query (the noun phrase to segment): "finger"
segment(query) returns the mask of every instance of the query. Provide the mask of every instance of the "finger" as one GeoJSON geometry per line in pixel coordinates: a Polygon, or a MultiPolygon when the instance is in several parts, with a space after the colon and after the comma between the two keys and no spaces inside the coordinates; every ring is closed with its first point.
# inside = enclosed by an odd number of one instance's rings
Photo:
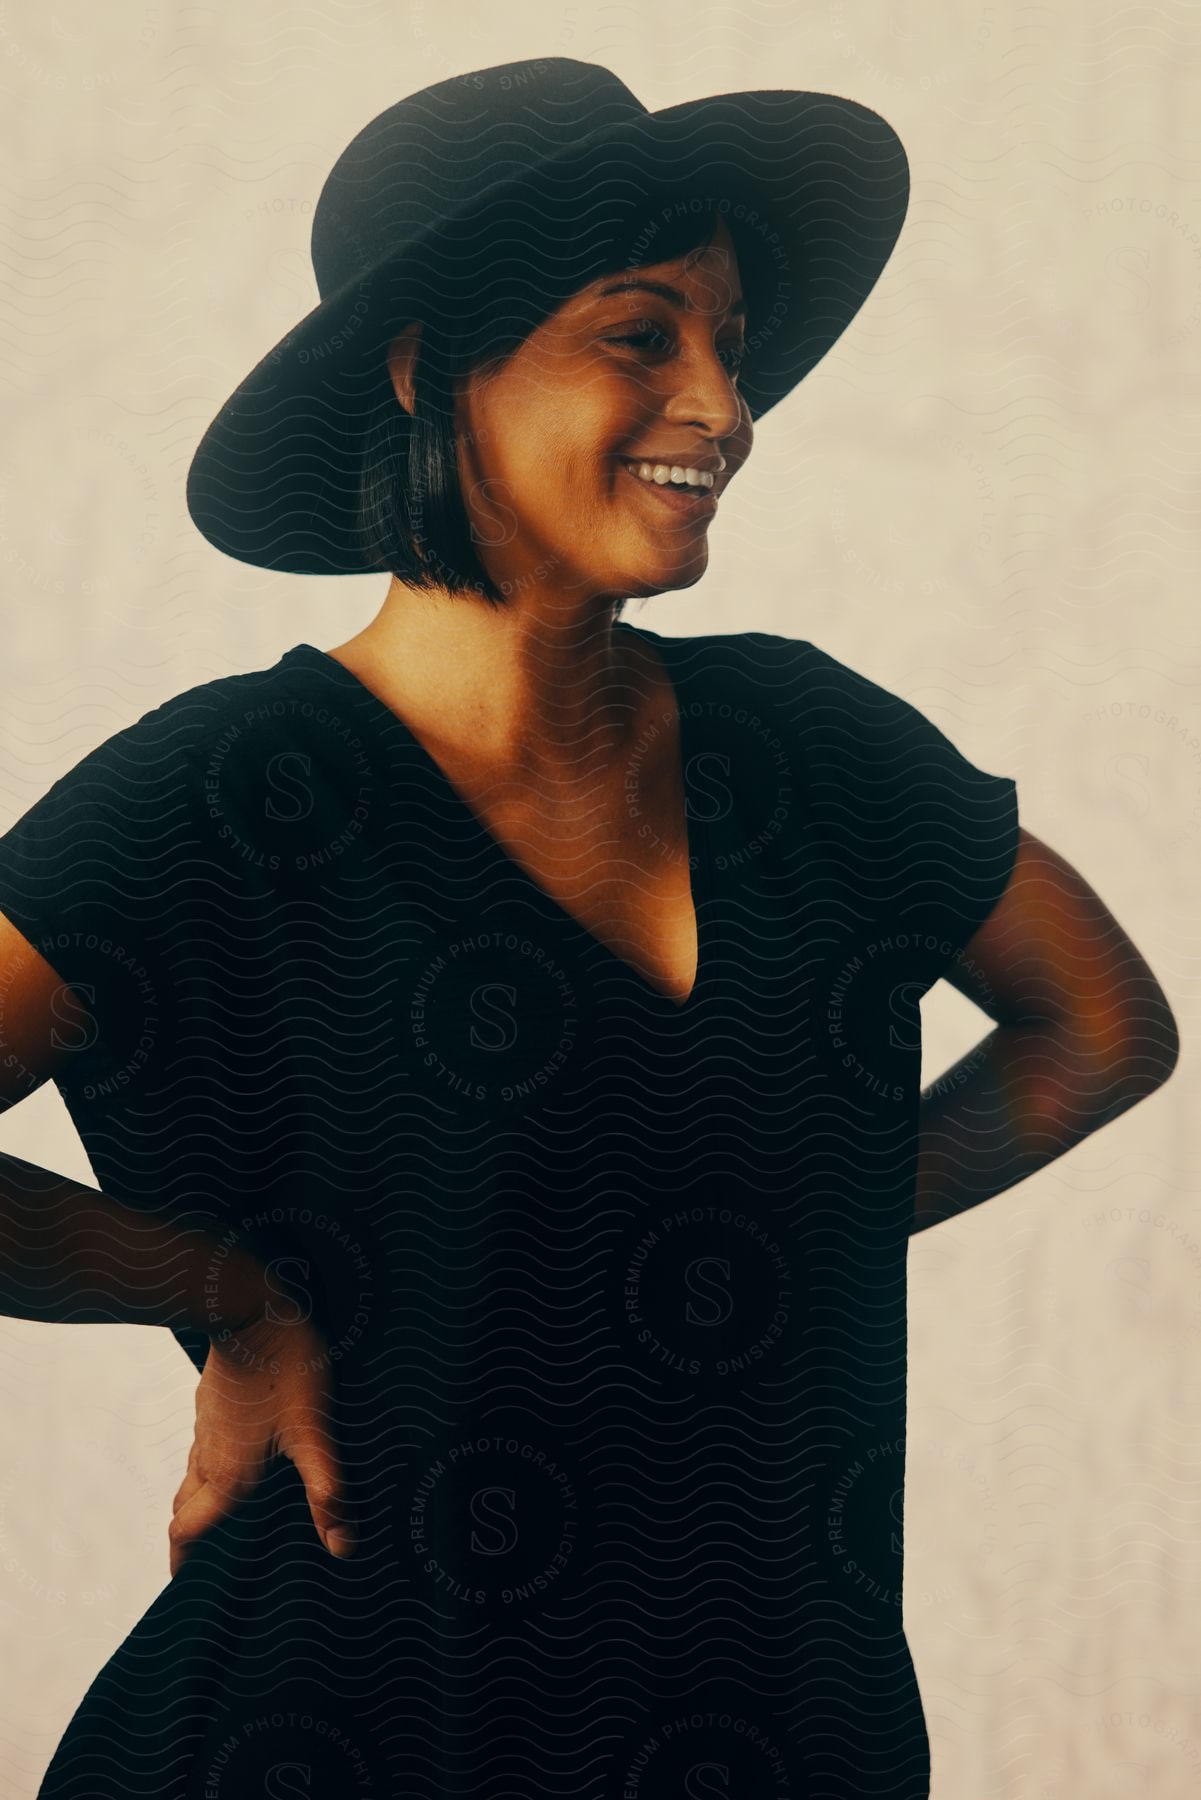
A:
{"type": "Polygon", "coordinates": [[[198,1485],[199,1465],[197,1438],[193,1436],[188,1455],[184,1476],[174,1497],[172,1507],[173,1513],[179,1510],[180,1505],[195,1492],[198,1485]]]}
{"type": "Polygon", "coordinates": [[[309,1412],[302,1421],[291,1421],[279,1436],[279,1448],[293,1463],[303,1483],[314,1524],[326,1548],[335,1556],[344,1557],[353,1553],[357,1542],[352,1523],[342,1470],[329,1432],[316,1414],[309,1412]]]}
{"type": "Polygon", "coordinates": [[[204,1484],[203,1479],[193,1465],[189,1470],[174,1497],[172,1504],[172,1512],[173,1516],[179,1512],[181,1508],[191,1500],[204,1484]]]}
{"type": "Polygon", "coordinates": [[[226,1497],[208,1484],[202,1484],[198,1492],[175,1514],[168,1527],[170,1573],[174,1577],[197,1542],[229,1509],[226,1497]]]}
{"type": "MultiPolygon", "coordinates": [[[[241,1465],[238,1469],[212,1462],[203,1475],[197,1474],[194,1489],[178,1508],[167,1526],[167,1540],[171,1546],[171,1574],[175,1571],[185,1552],[220,1520],[227,1516],[254,1487],[258,1465],[241,1465]]],[[[198,1458],[195,1469],[202,1467],[198,1458]]]]}
{"type": "MultiPolygon", "coordinates": [[[[246,1471],[245,1462],[231,1455],[228,1445],[210,1446],[206,1454],[201,1452],[199,1434],[192,1439],[185,1475],[173,1499],[172,1512],[176,1513],[208,1482],[219,1488],[231,1489],[236,1495],[242,1492],[253,1476],[246,1471]]],[[[261,1446],[255,1453],[255,1467],[262,1462],[261,1446]]]]}

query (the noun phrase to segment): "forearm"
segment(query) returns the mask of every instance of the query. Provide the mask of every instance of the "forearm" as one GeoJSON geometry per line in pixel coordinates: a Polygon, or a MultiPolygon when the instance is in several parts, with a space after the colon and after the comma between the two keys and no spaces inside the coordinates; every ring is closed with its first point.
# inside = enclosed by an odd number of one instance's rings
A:
{"type": "Polygon", "coordinates": [[[0,1314],[42,1322],[143,1324],[218,1333],[258,1314],[265,1297],[262,1267],[248,1251],[224,1243],[217,1232],[193,1223],[175,1222],[166,1211],[143,1211],[13,1156],[0,1154],[0,1314]]]}
{"type": "Polygon", "coordinates": [[[998,1026],[924,1092],[920,1100],[915,1232],[942,1222],[1004,1191],[1051,1162],[1160,1086],[1171,1071],[1173,1058],[1154,1028],[1139,1033],[1140,1054],[1104,1041],[1078,1023],[1040,1022],[998,1026]]]}

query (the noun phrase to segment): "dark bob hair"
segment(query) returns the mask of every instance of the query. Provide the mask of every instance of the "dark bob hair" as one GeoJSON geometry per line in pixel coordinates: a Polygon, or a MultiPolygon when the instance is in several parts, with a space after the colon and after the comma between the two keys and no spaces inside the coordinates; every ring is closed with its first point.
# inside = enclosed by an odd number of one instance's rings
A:
{"type": "MultiPolygon", "coordinates": [[[[425,317],[413,379],[413,409],[410,414],[398,401],[385,368],[369,403],[359,486],[358,530],[365,554],[380,572],[388,571],[407,584],[480,597],[499,607],[509,598],[493,584],[478,559],[458,477],[454,408],[456,385],[474,369],[488,363],[500,366],[558,302],[543,302],[498,309],[499,324],[458,330],[452,318],[425,317]]],[[[640,259],[620,244],[613,252],[611,267],[594,271],[591,279],[669,260],[710,244],[717,230],[717,216],[710,207],[696,211],[684,204],[648,238],[644,230],[639,243],[653,253],[640,259]]],[[[746,272],[754,263],[757,245],[743,241],[735,220],[726,220],[740,259],[748,307],[748,330],[753,322],[755,294],[746,272]]],[[[409,321],[401,317],[396,332],[409,321]]]]}

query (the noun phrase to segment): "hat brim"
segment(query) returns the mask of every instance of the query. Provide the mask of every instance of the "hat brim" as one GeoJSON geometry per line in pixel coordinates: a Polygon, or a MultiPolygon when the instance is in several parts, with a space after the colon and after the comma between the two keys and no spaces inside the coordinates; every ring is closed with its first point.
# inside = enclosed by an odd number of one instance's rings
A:
{"type": "Polygon", "coordinates": [[[420,318],[450,292],[488,302],[478,256],[510,253],[538,267],[539,281],[563,296],[611,267],[604,252],[616,238],[637,244],[640,267],[655,263],[654,237],[674,206],[718,212],[753,252],[755,304],[739,385],[754,421],[764,416],[825,356],[860,310],[889,258],[904,221],[909,195],[909,164],[900,138],[879,114],[853,100],[822,93],[768,89],[713,97],[628,119],[584,135],[566,150],[488,189],[402,253],[327,296],[269,351],[222,406],[196,449],[187,478],[187,507],[199,531],[221,552],[254,566],[308,575],[379,573],[359,552],[357,522],[365,401],[379,393],[383,347],[405,318],[420,318]]]}

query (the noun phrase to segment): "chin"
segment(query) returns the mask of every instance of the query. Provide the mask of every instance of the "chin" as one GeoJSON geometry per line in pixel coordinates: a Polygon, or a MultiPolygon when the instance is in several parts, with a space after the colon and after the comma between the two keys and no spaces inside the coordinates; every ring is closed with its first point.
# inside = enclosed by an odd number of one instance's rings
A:
{"type": "Polygon", "coordinates": [[[662,593],[683,590],[697,584],[708,570],[708,549],[706,544],[699,554],[692,555],[687,562],[674,569],[661,569],[656,578],[650,577],[644,572],[636,576],[632,573],[627,576],[623,591],[631,598],[643,598],[662,593]]]}
{"type": "Polygon", "coordinates": [[[693,560],[686,569],[682,569],[673,577],[666,580],[660,591],[675,591],[684,590],[698,583],[707,571],[708,559],[707,555],[693,560]]]}

